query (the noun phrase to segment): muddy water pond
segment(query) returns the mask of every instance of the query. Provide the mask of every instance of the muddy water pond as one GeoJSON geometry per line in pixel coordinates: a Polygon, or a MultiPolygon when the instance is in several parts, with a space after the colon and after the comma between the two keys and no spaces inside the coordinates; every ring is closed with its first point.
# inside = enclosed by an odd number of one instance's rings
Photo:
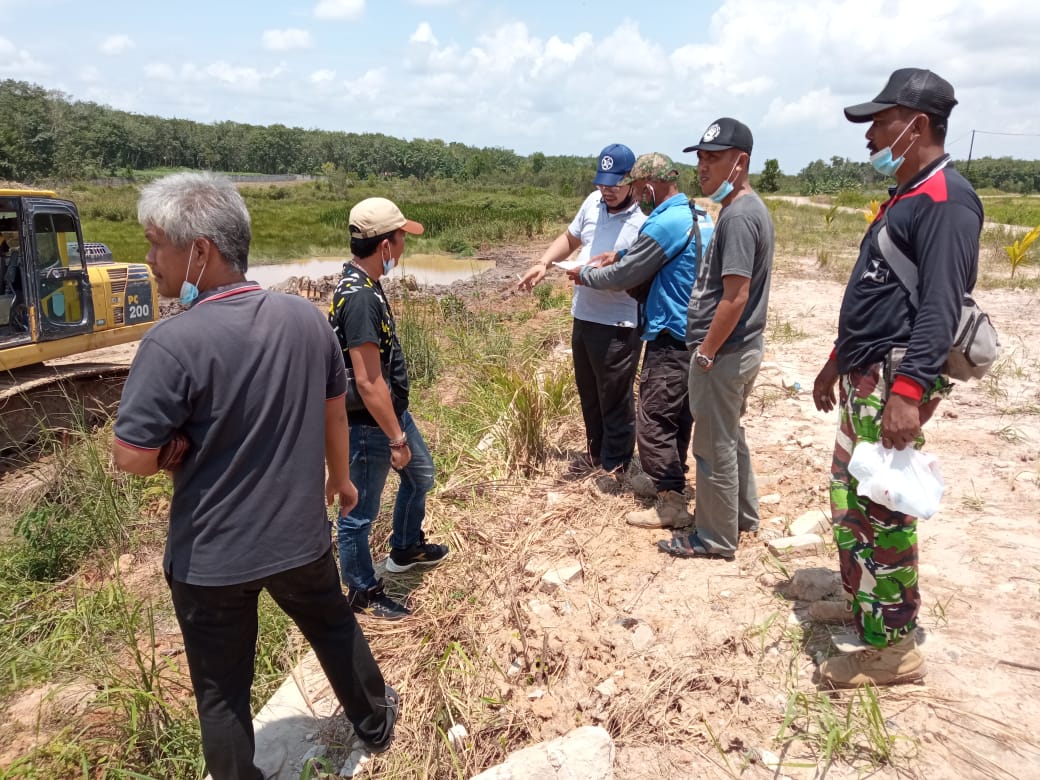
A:
{"type": "MultiPolygon", "coordinates": [[[[413,277],[420,286],[447,285],[460,280],[468,280],[496,266],[494,261],[470,258],[460,258],[449,255],[435,254],[406,254],[390,274],[391,279],[405,275],[413,277]]],[[[251,266],[246,277],[264,287],[270,287],[292,277],[307,277],[314,279],[341,273],[346,258],[330,258],[314,257],[283,263],[251,266]]]]}

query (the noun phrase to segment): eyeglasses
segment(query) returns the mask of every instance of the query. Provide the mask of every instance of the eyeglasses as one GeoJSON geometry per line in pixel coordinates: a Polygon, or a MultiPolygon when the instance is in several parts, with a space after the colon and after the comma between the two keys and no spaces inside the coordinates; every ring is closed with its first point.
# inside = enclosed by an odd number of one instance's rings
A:
{"type": "Polygon", "coordinates": [[[616,193],[620,191],[622,187],[628,185],[614,185],[610,186],[606,185],[596,185],[597,189],[602,193],[610,192],[611,193],[616,193]]]}

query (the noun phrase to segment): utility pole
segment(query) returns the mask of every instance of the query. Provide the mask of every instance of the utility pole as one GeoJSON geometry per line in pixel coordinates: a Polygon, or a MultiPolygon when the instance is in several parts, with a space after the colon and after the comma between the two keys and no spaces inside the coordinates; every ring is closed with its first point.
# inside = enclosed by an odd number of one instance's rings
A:
{"type": "Polygon", "coordinates": [[[969,153],[966,164],[965,169],[965,176],[970,170],[970,166],[975,135],[976,132],[973,128],[969,149],[969,153]]]}

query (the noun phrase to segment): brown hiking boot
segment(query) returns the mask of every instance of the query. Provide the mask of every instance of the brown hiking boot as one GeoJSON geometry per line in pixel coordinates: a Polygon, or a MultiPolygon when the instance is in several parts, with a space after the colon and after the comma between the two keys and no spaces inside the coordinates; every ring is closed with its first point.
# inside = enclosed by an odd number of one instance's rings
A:
{"type": "Polygon", "coordinates": [[[925,664],[923,655],[918,648],[914,638],[911,634],[897,643],[884,648],[872,648],[859,652],[826,659],[819,667],[821,684],[827,684],[836,688],[849,688],[867,685],[884,686],[918,681],[925,676],[925,664]]]}
{"type": "Polygon", "coordinates": [[[812,602],[809,606],[807,613],[809,619],[815,623],[836,624],[851,623],[853,620],[852,603],[850,599],[840,600],[823,600],[812,602]]]}
{"type": "Polygon", "coordinates": [[[673,491],[665,491],[660,493],[654,506],[645,510],[629,512],[626,517],[626,521],[629,525],[642,528],[682,528],[690,525],[694,522],[687,510],[686,498],[680,493],[673,491]]]}

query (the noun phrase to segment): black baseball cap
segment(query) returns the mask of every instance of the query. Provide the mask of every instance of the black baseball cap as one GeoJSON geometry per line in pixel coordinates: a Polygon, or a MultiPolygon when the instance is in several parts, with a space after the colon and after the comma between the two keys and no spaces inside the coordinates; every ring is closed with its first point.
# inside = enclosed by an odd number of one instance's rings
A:
{"type": "Polygon", "coordinates": [[[914,68],[903,68],[893,72],[884,88],[872,101],[844,108],[845,117],[851,122],[862,123],[871,121],[874,115],[897,105],[947,118],[958,101],[954,98],[954,90],[951,84],[929,70],[914,68]]]}
{"type": "Polygon", "coordinates": [[[682,152],[701,151],[721,151],[732,148],[736,148],[750,155],[752,151],[753,141],[752,133],[747,126],[735,119],[727,117],[716,119],[704,132],[699,143],[685,148],[682,152]]]}

